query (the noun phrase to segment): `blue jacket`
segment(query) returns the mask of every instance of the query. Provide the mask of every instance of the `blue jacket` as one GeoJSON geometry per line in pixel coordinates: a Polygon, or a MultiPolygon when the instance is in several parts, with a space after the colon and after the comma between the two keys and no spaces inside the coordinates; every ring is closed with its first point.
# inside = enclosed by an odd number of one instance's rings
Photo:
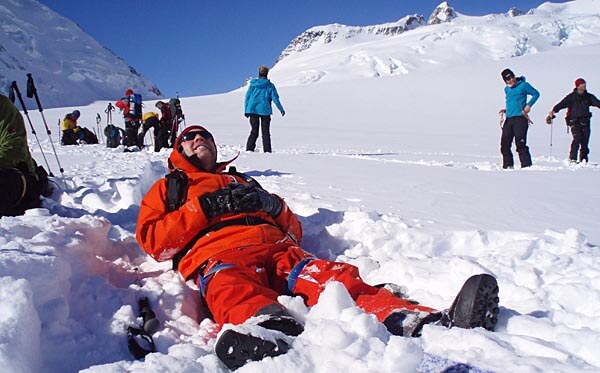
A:
{"type": "Polygon", "coordinates": [[[513,87],[506,86],[504,89],[506,98],[506,118],[522,116],[522,112],[526,105],[532,107],[539,97],[540,93],[528,83],[526,81],[525,77],[519,77],[513,87]],[[528,103],[527,101],[527,95],[532,96],[528,103]]]}
{"type": "Polygon", "coordinates": [[[278,93],[273,83],[269,79],[261,77],[251,81],[245,97],[245,114],[254,114],[267,116],[268,115],[272,115],[272,111],[271,102],[273,101],[281,113],[284,112],[284,108],[280,102],[278,93]]]}

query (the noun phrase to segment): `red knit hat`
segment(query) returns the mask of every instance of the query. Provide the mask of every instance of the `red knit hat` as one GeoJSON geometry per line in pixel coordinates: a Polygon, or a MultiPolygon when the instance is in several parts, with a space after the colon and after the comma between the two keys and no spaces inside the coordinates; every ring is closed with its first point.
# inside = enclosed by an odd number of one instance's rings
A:
{"type": "MultiPolygon", "coordinates": [[[[199,125],[192,125],[183,130],[177,138],[174,144],[173,149],[175,149],[179,151],[179,147],[182,141],[182,138],[186,133],[194,131],[201,131],[203,130],[208,132],[209,131],[205,128],[199,125]]],[[[213,141],[214,143],[214,138],[213,141]]]]}
{"type": "Polygon", "coordinates": [[[584,84],[586,84],[586,82],[583,78],[579,78],[575,80],[575,87],[579,87],[579,85],[584,84]]]}
{"type": "Polygon", "coordinates": [[[134,93],[132,89],[127,89],[125,93],[126,96],[129,96],[133,94],[134,93]]]}

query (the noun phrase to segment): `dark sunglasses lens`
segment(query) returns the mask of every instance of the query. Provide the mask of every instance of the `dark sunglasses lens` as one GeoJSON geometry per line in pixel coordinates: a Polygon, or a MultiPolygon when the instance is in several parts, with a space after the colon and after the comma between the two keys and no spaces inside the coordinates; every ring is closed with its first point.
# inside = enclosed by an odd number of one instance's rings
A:
{"type": "Polygon", "coordinates": [[[201,131],[194,131],[186,133],[182,138],[183,141],[190,141],[192,140],[198,135],[202,136],[205,140],[212,140],[212,135],[207,131],[203,130],[201,131]]]}

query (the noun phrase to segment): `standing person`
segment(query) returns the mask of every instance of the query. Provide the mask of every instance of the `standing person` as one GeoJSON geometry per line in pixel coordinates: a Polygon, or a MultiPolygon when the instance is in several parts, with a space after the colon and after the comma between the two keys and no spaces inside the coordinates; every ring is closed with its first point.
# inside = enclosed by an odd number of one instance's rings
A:
{"type": "Polygon", "coordinates": [[[514,162],[511,147],[514,139],[522,168],[528,167],[532,165],[532,161],[529,149],[527,145],[527,133],[530,122],[529,115],[531,108],[538,99],[540,95],[538,91],[526,81],[524,76],[518,77],[509,69],[505,69],[500,73],[506,85],[504,89],[506,100],[505,108],[501,109],[499,113],[507,116],[502,126],[501,147],[501,153],[503,157],[503,169],[510,169],[514,168],[514,162]],[[528,96],[532,97],[527,101],[528,96]]]}
{"type": "Polygon", "coordinates": [[[115,106],[119,108],[123,113],[125,128],[125,133],[124,146],[133,146],[138,145],[138,131],[141,125],[142,113],[142,100],[140,94],[135,94],[132,89],[128,89],[125,93],[125,96],[116,102],[115,106]]]}
{"type": "Polygon", "coordinates": [[[73,112],[66,114],[66,115],[61,124],[62,135],[61,140],[61,145],[77,145],[77,140],[81,140],[80,132],[80,128],[77,122],[80,116],[79,110],[74,110],[73,112]]]}
{"type": "Polygon", "coordinates": [[[566,120],[571,132],[573,138],[570,149],[569,158],[569,162],[577,162],[577,154],[579,150],[579,162],[588,162],[589,146],[588,147],[591,133],[591,118],[592,114],[589,109],[592,105],[600,108],[600,101],[592,94],[586,90],[586,81],[582,78],[578,78],[575,82],[575,86],[574,90],[553,107],[549,114],[550,118],[554,118],[554,114],[567,107],[566,120]]]}
{"type": "MultiPolygon", "coordinates": [[[[137,223],[136,237],[141,247],[157,261],[173,260],[173,265],[185,280],[194,279],[201,290],[201,299],[217,324],[241,324],[254,317],[259,326],[293,336],[301,334],[304,328],[276,299],[283,294],[302,297],[308,306],[315,305],[326,284],[331,281],[342,282],[359,307],[372,314],[393,334],[411,337],[419,336],[424,325],[430,323],[468,328],[483,327],[492,331],[497,321],[498,309],[498,286],[494,277],[484,274],[476,275],[467,280],[449,310],[440,312],[396,295],[386,289],[367,285],[361,278],[356,267],[350,264],[319,259],[300,248],[302,230],[300,222],[282,198],[265,190],[254,180],[235,171],[224,172],[229,162],[217,162],[217,149],[213,135],[202,126],[189,126],[179,135],[168,161],[171,174],[153,185],[142,200],[137,223]]],[[[248,360],[260,360],[266,356],[275,356],[286,352],[290,346],[278,338],[276,343],[229,329],[219,335],[215,348],[218,357],[231,369],[241,366],[248,360]]]]}
{"type": "Polygon", "coordinates": [[[267,77],[269,70],[266,66],[259,66],[259,78],[252,80],[246,93],[245,98],[245,115],[249,120],[251,128],[250,134],[247,140],[246,150],[254,152],[259,129],[259,120],[262,134],[263,152],[272,152],[270,132],[270,126],[272,111],[271,101],[273,101],[279,110],[282,116],[286,115],[284,109],[279,99],[279,96],[275,86],[267,77]]]}
{"type": "Polygon", "coordinates": [[[48,187],[48,176],[44,168],[37,165],[30,153],[27,142],[27,136],[23,118],[18,110],[7,97],[0,95],[0,191],[0,217],[21,215],[28,209],[40,206],[40,195],[49,196],[51,191],[48,187]]]}
{"type": "Polygon", "coordinates": [[[161,136],[166,136],[166,140],[167,144],[162,147],[172,147],[172,145],[175,141],[177,132],[174,128],[174,119],[169,105],[162,101],[158,101],[154,106],[159,109],[161,113],[160,122],[160,126],[161,136]]]}

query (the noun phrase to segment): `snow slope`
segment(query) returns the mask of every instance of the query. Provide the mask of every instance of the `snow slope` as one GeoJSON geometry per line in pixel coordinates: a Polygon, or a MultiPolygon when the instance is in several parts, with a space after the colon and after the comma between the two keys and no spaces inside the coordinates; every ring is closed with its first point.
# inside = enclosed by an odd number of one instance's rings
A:
{"type": "Polygon", "coordinates": [[[419,16],[406,17],[392,24],[361,27],[336,24],[313,27],[298,37],[285,49],[271,73],[271,77],[282,85],[291,85],[403,75],[418,71],[424,72],[479,60],[502,60],[514,57],[582,45],[592,45],[600,43],[600,19],[598,12],[600,5],[596,0],[580,0],[561,4],[546,3],[524,15],[512,17],[507,14],[495,14],[482,17],[475,17],[459,14],[448,22],[430,25],[417,21],[419,16]],[[411,26],[408,32],[404,30],[408,21],[411,26]],[[388,30],[397,30],[389,35],[388,30]]]}
{"type": "MultiPolygon", "coordinates": [[[[150,100],[163,96],[155,85],[107,48],[101,45],[72,21],[62,16],[35,0],[7,0],[0,4],[0,69],[0,90],[5,94],[10,83],[15,80],[25,93],[26,73],[32,73],[44,106],[51,107],[88,104],[96,100],[121,98],[126,89],[131,88],[150,100]]],[[[27,100],[30,107],[35,107],[35,101],[27,100]]]]}
{"type": "MultiPolygon", "coordinates": [[[[367,283],[393,282],[404,286],[408,296],[434,308],[447,308],[466,277],[483,271],[497,276],[500,286],[501,310],[496,332],[426,326],[422,338],[413,339],[391,336],[382,325],[356,307],[340,285],[330,284],[317,305],[308,310],[299,298],[281,297],[281,301],[307,326],[304,333],[292,341],[293,349],[286,355],[246,365],[238,372],[394,372],[443,371],[443,366],[422,364],[431,354],[494,372],[594,372],[600,370],[600,231],[598,186],[600,137],[593,131],[589,165],[570,165],[565,161],[570,140],[560,113],[552,129],[542,121],[550,108],[572,89],[575,78],[586,77],[590,92],[600,95],[600,74],[593,62],[600,58],[598,44],[562,47],[505,60],[472,59],[469,64],[450,64],[427,70],[375,79],[347,79],[311,85],[278,86],[287,115],[272,117],[273,154],[243,152],[249,125],[243,115],[243,90],[220,95],[181,99],[187,122],[204,124],[216,136],[221,161],[241,153],[234,165],[257,179],[266,189],[283,196],[304,224],[304,248],[319,256],[356,264],[367,283]],[[542,94],[533,110],[529,138],[534,167],[503,172],[500,167],[498,109],[504,106],[500,71],[507,66],[524,75],[542,94]]],[[[166,173],[168,151],[127,153],[99,145],[56,147],[66,176],[61,178],[38,112],[31,115],[56,181],[64,187],[44,202],[44,208],[31,210],[24,216],[0,218],[0,366],[6,372],[187,372],[226,372],[211,350],[221,327],[199,317],[196,286],[181,281],[166,263],[156,263],[140,251],[134,236],[139,202],[147,189],[166,173]],[[136,297],[148,296],[162,327],[154,336],[158,351],[142,361],[133,361],[126,348],[126,326],[136,322],[136,297]]],[[[94,119],[108,104],[101,100],[81,109],[81,124],[95,129],[94,119]]],[[[45,110],[47,122],[53,123],[74,107],[45,110]]],[[[40,164],[44,164],[37,144],[30,138],[30,147],[40,164]]],[[[599,2],[579,0],[564,7],[594,6],[599,2]]],[[[599,110],[594,108],[592,125],[595,129],[599,110]]],[[[257,327],[244,326],[258,334],[257,327]]]]}

